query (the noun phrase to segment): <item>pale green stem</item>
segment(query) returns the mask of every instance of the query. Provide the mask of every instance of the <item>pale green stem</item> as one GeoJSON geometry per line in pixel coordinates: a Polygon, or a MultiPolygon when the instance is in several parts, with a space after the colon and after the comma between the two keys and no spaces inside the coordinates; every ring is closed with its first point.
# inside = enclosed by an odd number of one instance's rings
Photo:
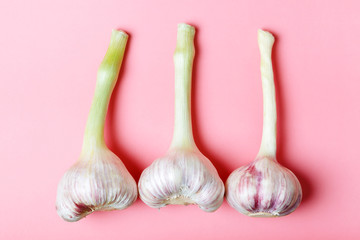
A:
{"type": "Polygon", "coordinates": [[[194,42],[195,28],[186,24],[179,24],[178,26],[176,50],[174,54],[175,76],[175,118],[173,138],[170,149],[178,148],[192,150],[196,148],[195,143],[193,138],[191,116],[191,84],[193,61],[195,53],[194,42]]]}
{"type": "Polygon", "coordinates": [[[110,43],[104,58],[97,72],[97,79],[95,91],[90,111],[87,122],[84,136],[82,153],[91,153],[96,147],[106,147],[104,137],[104,126],[108,107],[111,95],[118,78],[119,71],[121,66],[127,41],[128,36],[125,32],[114,30],[113,29],[110,43]]]}
{"type": "Polygon", "coordinates": [[[273,157],[275,160],[276,152],[276,123],[277,119],[276,106],[276,99],[275,92],[274,79],[271,56],[272,50],[273,45],[275,40],[272,34],[262,30],[258,30],[258,43],[260,52],[261,60],[261,74],[263,94],[263,129],[261,145],[259,150],[258,157],[265,156],[273,157]]]}

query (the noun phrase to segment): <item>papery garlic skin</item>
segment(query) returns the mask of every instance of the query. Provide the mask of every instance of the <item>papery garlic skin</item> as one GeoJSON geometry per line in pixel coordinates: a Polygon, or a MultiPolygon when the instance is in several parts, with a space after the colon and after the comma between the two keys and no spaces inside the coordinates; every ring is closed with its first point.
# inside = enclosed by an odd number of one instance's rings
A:
{"type": "Polygon", "coordinates": [[[226,197],[229,204],[238,211],[246,215],[256,217],[269,217],[284,216],[289,214],[295,210],[300,204],[302,197],[302,192],[300,184],[295,175],[288,169],[280,165],[273,159],[267,157],[263,157],[246,166],[236,169],[229,177],[226,183],[226,188],[227,190],[226,197]]]}
{"type": "Polygon", "coordinates": [[[149,167],[145,169],[141,176],[139,183],[139,191],[141,199],[149,206],[155,208],[160,208],[170,204],[180,204],[184,205],[193,204],[197,204],[203,211],[212,212],[219,208],[223,201],[224,191],[224,186],[218,175],[216,170],[209,160],[198,151],[175,150],[168,152],[167,155],[154,161],[149,167]]]}
{"type": "Polygon", "coordinates": [[[228,178],[226,184],[226,197],[229,204],[238,211],[246,215],[254,217],[271,217],[284,216],[294,211],[300,204],[302,197],[302,191],[300,183],[294,174],[288,169],[280,165],[276,159],[276,124],[277,120],[275,88],[271,57],[272,49],[275,39],[271,33],[259,29],[258,34],[258,42],[261,59],[261,76],[263,92],[263,128],[261,144],[257,157],[251,164],[237,169],[228,178]]]}
{"type": "Polygon", "coordinates": [[[72,222],[77,221],[91,213],[98,210],[107,210],[124,209],[131,205],[137,198],[137,186],[135,181],[119,158],[107,148],[104,138],[104,128],[107,110],[112,92],[116,83],[123,58],[128,37],[126,33],[122,31],[113,30],[110,43],[105,56],[98,70],[95,92],[87,122],[84,137],[82,151],[78,160],[64,175],[58,185],[56,204],[57,214],[66,221],[72,222]]]}
{"type": "Polygon", "coordinates": [[[137,188],[136,183],[123,164],[118,157],[107,148],[98,148],[93,152],[92,156],[82,156],[78,162],[67,171],[59,183],[58,188],[56,206],[59,216],[65,220],[70,222],[77,221],[96,210],[105,210],[124,209],[131,205],[137,198],[137,188]]]}
{"type": "Polygon", "coordinates": [[[224,185],[212,163],[198,150],[193,139],[191,119],[191,80],[193,61],[195,53],[194,42],[195,28],[186,24],[178,24],[177,42],[174,55],[175,75],[175,119],[173,139],[170,147],[166,155],[156,160],[147,168],[142,173],[138,184],[140,198],[149,206],[155,208],[160,208],[170,204],[178,204],[182,205],[195,204],[205,211],[212,212],[219,208],[222,204],[225,190],[224,185]]]}

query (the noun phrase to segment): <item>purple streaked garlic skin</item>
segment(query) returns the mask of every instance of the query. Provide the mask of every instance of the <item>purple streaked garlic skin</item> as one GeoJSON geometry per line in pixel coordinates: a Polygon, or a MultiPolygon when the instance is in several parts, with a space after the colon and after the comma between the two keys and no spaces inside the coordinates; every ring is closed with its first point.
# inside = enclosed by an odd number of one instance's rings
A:
{"type": "Polygon", "coordinates": [[[300,204],[302,197],[301,185],[295,175],[288,169],[280,165],[275,159],[268,157],[263,157],[256,160],[250,164],[237,169],[230,175],[226,183],[227,192],[226,197],[229,204],[238,211],[243,214],[254,217],[274,217],[287,215],[293,212],[300,204]]]}

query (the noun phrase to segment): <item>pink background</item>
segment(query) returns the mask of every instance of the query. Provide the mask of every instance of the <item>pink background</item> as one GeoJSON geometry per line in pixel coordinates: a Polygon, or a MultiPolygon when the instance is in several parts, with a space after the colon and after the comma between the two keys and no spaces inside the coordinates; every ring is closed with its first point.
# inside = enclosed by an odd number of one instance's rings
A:
{"type": "Polygon", "coordinates": [[[359,137],[360,111],[360,18],[358,1],[319,0],[289,1],[229,1],[149,1],[145,0],[113,1],[38,0],[30,1],[0,1],[0,82],[0,150],[1,154],[0,181],[0,239],[244,239],[359,239],[360,181],[359,137]],[[196,142],[203,153],[211,159],[224,181],[234,169],[253,160],[259,148],[262,128],[262,98],[257,41],[257,28],[263,28],[272,31],[276,37],[274,60],[279,108],[279,162],[292,170],[299,177],[304,193],[303,202],[294,213],[286,217],[271,219],[249,218],[235,211],[225,202],[216,213],[205,213],[195,206],[169,206],[159,211],[148,207],[138,199],[134,205],[123,211],[103,212],[95,213],[76,223],[68,223],[59,218],[55,210],[55,201],[57,184],[62,175],[76,160],[80,152],[85,124],[94,90],[97,69],[108,46],[112,28],[119,28],[128,32],[130,37],[120,78],[114,92],[107,117],[106,138],[108,145],[123,161],[137,181],[142,171],[156,158],[164,154],[170,143],[173,127],[174,76],[172,55],[175,48],[177,25],[180,21],[196,25],[196,55],[193,78],[193,118],[196,142]]]}

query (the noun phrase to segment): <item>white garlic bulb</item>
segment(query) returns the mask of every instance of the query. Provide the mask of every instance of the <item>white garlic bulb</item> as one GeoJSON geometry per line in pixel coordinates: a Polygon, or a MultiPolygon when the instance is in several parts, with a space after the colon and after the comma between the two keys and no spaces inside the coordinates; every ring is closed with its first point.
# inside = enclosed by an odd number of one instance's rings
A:
{"type": "Polygon", "coordinates": [[[123,209],[131,205],[137,199],[137,186],[135,181],[119,158],[107,148],[104,138],[104,124],[108,106],[112,92],[116,83],[123,58],[128,36],[127,34],[121,31],[113,30],[110,44],[106,54],[99,68],[95,92],[86,127],[83,145],[82,152],[78,160],[64,175],[59,183],[57,192],[56,207],[59,216],[65,220],[70,222],[77,221],[91,213],[98,210],[106,210],[123,209]]]}
{"type": "Polygon", "coordinates": [[[276,159],[276,105],[275,90],[271,58],[272,47],[275,40],[271,33],[260,30],[258,32],[258,41],[261,58],[261,72],[263,91],[263,113],[264,115],[262,140],[259,152],[255,160],[250,164],[234,171],[229,177],[226,183],[226,197],[229,204],[234,208],[245,215],[257,217],[272,217],[288,215],[298,207],[302,198],[302,191],[300,183],[294,174],[288,169],[280,165],[276,159]]]}
{"type": "Polygon", "coordinates": [[[175,116],[174,133],[172,143],[166,155],[156,160],[147,168],[142,172],[139,182],[139,190],[140,198],[149,206],[155,208],[160,208],[170,204],[178,204],[182,205],[195,204],[205,211],[210,212],[214,211],[220,207],[223,201],[224,193],[224,185],[212,163],[198,150],[193,139],[191,119],[191,80],[193,60],[195,52],[194,47],[195,28],[186,24],[178,24],[177,46],[174,54],[175,74],[175,116]]]}

